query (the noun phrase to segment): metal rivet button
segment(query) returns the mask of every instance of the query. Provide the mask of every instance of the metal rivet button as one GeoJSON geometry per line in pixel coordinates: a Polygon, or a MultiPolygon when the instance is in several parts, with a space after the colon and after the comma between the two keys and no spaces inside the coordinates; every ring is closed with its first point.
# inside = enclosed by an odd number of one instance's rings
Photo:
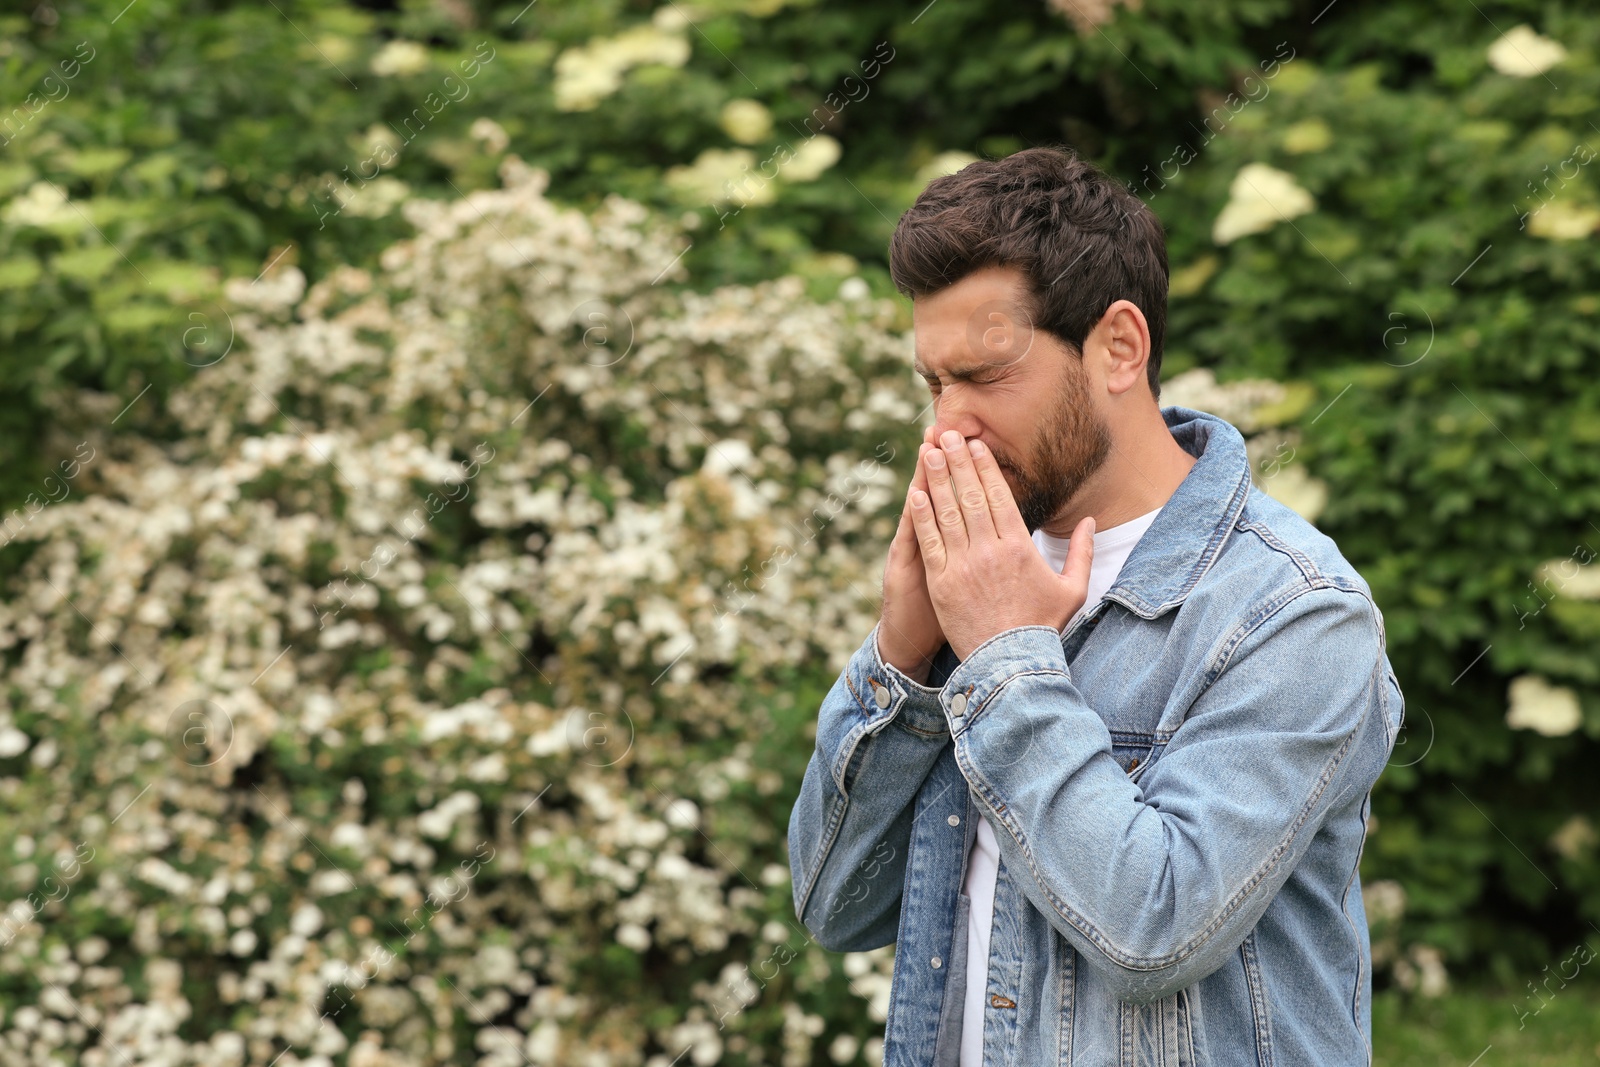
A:
{"type": "Polygon", "coordinates": [[[968,700],[965,693],[958,693],[951,699],[951,710],[952,714],[958,717],[962,716],[967,708],[968,700]]]}
{"type": "Polygon", "coordinates": [[[952,814],[947,819],[948,824],[953,827],[959,826],[960,822],[959,816],[952,814]]]}
{"type": "Polygon", "coordinates": [[[934,956],[931,960],[931,966],[936,969],[942,967],[942,961],[940,957],[934,956]]]}
{"type": "Polygon", "coordinates": [[[890,691],[885,687],[881,685],[874,685],[874,696],[877,706],[881,709],[887,708],[891,699],[890,691]]]}

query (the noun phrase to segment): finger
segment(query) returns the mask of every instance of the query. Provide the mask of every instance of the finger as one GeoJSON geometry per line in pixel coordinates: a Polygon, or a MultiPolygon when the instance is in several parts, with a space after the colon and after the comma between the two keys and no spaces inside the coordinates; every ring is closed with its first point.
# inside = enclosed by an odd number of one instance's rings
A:
{"type": "Polygon", "coordinates": [[[909,486],[895,534],[891,543],[891,549],[899,548],[914,555],[917,550],[917,545],[911,503],[911,492],[915,488],[914,484],[909,486]]]}
{"type": "Polygon", "coordinates": [[[892,543],[904,544],[911,555],[914,559],[920,551],[916,536],[911,498],[915,490],[927,491],[927,482],[923,459],[930,446],[925,444],[920,446],[916,467],[905,498],[899,523],[892,543]]]}
{"type": "Polygon", "coordinates": [[[968,443],[975,471],[982,483],[994,525],[1001,538],[1029,538],[1030,536],[1010,488],[992,452],[979,440],[974,439],[968,443]]]}
{"type": "Polygon", "coordinates": [[[931,503],[931,513],[937,523],[943,544],[949,552],[963,552],[968,545],[968,535],[961,507],[956,498],[944,449],[933,447],[925,455],[928,485],[927,494],[931,503]]]}
{"type": "Polygon", "coordinates": [[[1093,558],[1093,537],[1095,530],[1095,522],[1092,516],[1087,516],[1078,523],[1070,537],[1067,557],[1062,570],[1062,575],[1074,600],[1074,613],[1086,599],[1093,558]]]}
{"type": "Polygon", "coordinates": [[[943,572],[947,558],[944,536],[934,513],[934,506],[928,494],[920,490],[913,490],[911,494],[915,529],[919,545],[927,572],[930,578],[943,572]]]}
{"type": "Polygon", "coordinates": [[[912,486],[922,489],[925,493],[928,489],[926,458],[927,453],[936,446],[926,442],[919,447],[917,464],[913,475],[912,486]]]}
{"type": "Polygon", "coordinates": [[[992,541],[999,537],[987,498],[985,488],[974,467],[968,444],[955,430],[948,430],[940,438],[950,474],[954,495],[961,508],[969,539],[974,542],[992,541]]]}

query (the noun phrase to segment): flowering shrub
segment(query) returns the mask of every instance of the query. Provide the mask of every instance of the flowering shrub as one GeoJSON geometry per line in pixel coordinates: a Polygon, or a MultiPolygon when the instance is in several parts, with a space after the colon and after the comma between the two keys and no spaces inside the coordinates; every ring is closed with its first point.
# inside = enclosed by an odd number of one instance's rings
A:
{"type": "Polygon", "coordinates": [[[611,198],[591,218],[543,199],[545,175],[508,158],[502,189],[402,206],[417,235],[384,252],[381,273],[342,268],[309,289],[294,266],[228,284],[234,348],[171,396],[168,420],[137,404],[106,434],[126,398],[81,393],[60,416],[98,455],[75,475],[80,494],[42,508],[15,537],[29,551],[0,614],[9,671],[0,721],[0,787],[15,818],[1,869],[0,988],[8,1009],[0,1061],[271,1063],[304,1063],[665,1064],[688,1048],[687,1062],[809,1063],[819,1038],[841,1063],[875,1054],[868,1011],[886,1007],[887,954],[839,959],[816,947],[794,919],[781,839],[791,786],[804,768],[815,701],[875,619],[876,551],[892,534],[901,480],[886,464],[917,434],[921,404],[895,307],[854,287],[826,306],[804,300],[797,278],[700,294],[673,290],[685,238],[634,203],[611,198]]]}

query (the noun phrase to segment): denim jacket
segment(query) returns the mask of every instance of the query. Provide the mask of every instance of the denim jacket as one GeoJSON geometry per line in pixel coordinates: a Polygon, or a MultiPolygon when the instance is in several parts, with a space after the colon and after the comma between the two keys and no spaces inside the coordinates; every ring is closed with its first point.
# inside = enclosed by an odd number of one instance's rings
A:
{"type": "Polygon", "coordinates": [[[880,660],[874,627],[820,706],[815,745],[788,828],[795,913],[822,946],[842,953],[896,944],[884,1048],[885,1067],[955,1067],[961,1038],[969,900],[961,884],[978,817],[989,819],[1000,848],[983,1025],[983,1064],[1025,1067],[1351,1065],[1371,1063],[1370,944],[1358,872],[1373,785],[1389,758],[1402,720],[1402,696],[1385,652],[1384,623],[1365,582],[1324,534],[1252,485],[1244,441],[1232,424],[1207,413],[1171,406],[1162,413],[1173,438],[1198,460],[1133,550],[1104,599],[1065,630],[1022,625],[991,637],[960,662],[945,644],[924,686],[880,660]]]}

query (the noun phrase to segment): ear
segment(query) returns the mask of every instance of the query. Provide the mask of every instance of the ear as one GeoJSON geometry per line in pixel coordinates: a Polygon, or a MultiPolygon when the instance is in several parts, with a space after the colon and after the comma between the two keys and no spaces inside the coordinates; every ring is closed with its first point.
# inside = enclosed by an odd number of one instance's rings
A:
{"type": "Polygon", "coordinates": [[[1106,356],[1106,390],[1113,395],[1122,395],[1145,381],[1151,346],[1148,324],[1142,311],[1131,300],[1119,299],[1107,308],[1095,330],[1101,337],[1106,356]]]}

